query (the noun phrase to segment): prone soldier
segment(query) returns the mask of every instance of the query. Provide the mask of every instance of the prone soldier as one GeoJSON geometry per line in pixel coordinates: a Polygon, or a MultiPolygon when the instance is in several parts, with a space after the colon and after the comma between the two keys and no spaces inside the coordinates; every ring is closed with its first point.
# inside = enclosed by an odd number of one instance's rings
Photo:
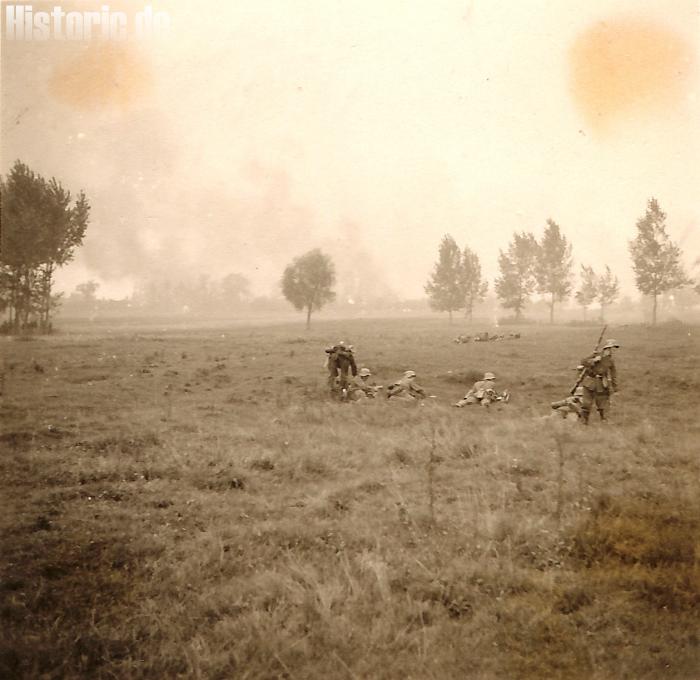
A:
{"type": "Polygon", "coordinates": [[[569,396],[564,399],[557,401],[551,403],[551,407],[554,413],[565,419],[575,414],[576,418],[581,418],[582,410],[582,403],[584,392],[584,388],[580,385],[574,392],[574,394],[569,396]]]}
{"type": "Polygon", "coordinates": [[[387,399],[391,399],[396,401],[411,402],[419,401],[425,399],[427,395],[424,389],[415,382],[416,374],[413,370],[407,370],[399,380],[389,386],[387,390],[387,399]]]}
{"type": "Polygon", "coordinates": [[[499,394],[495,388],[496,376],[490,372],[486,372],[483,379],[474,383],[473,387],[469,391],[460,401],[456,402],[453,406],[461,408],[462,407],[478,403],[488,408],[492,402],[502,402],[507,403],[510,399],[510,393],[506,390],[499,394]]]}

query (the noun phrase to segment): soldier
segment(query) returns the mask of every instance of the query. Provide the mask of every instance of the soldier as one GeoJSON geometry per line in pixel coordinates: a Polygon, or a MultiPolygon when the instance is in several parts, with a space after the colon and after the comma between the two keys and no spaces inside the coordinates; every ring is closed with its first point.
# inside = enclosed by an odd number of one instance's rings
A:
{"type": "Polygon", "coordinates": [[[377,394],[384,387],[370,382],[371,373],[368,368],[361,368],[358,373],[358,376],[349,383],[348,390],[348,399],[355,402],[364,401],[375,398],[377,394]]]}
{"type": "Polygon", "coordinates": [[[565,419],[574,416],[579,419],[581,418],[582,408],[582,403],[584,392],[584,387],[578,386],[573,395],[569,396],[562,400],[556,401],[551,403],[551,408],[553,409],[554,413],[565,419]]]}
{"type": "Polygon", "coordinates": [[[490,372],[485,372],[483,380],[476,382],[464,398],[452,405],[458,407],[479,403],[483,406],[488,407],[492,402],[499,401],[506,403],[510,400],[510,393],[506,390],[500,395],[495,388],[495,382],[496,378],[494,374],[490,372]]]}
{"type": "Polygon", "coordinates": [[[413,370],[409,370],[404,373],[403,377],[388,387],[387,394],[387,399],[409,402],[419,401],[426,398],[426,393],[424,389],[415,382],[416,374],[413,370]]]}
{"type": "Polygon", "coordinates": [[[327,354],[328,384],[331,394],[344,393],[348,386],[348,372],[350,371],[353,377],[357,376],[357,369],[354,357],[352,345],[347,345],[341,340],[335,345],[324,349],[327,354]]]}
{"type": "Polygon", "coordinates": [[[621,346],[614,340],[608,339],[600,353],[594,353],[581,361],[583,368],[583,377],[581,381],[583,392],[581,407],[581,417],[584,423],[588,424],[591,407],[595,404],[602,422],[606,420],[606,412],[609,408],[611,394],[618,391],[616,369],[613,357],[613,350],[621,346]]]}

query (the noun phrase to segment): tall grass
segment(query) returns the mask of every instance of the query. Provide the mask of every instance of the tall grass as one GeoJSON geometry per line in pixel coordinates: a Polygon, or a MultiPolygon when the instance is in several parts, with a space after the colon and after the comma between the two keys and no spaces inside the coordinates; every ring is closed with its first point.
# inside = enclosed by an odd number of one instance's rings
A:
{"type": "Polygon", "coordinates": [[[615,399],[611,424],[574,427],[546,418],[549,402],[569,389],[567,368],[587,347],[575,329],[526,330],[517,345],[456,346],[450,342],[454,330],[429,322],[409,330],[395,322],[347,325],[338,322],[300,342],[295,327],[217,331],[81,339],[68,336],[10,346],[14,370],[6,385],[0,445],[2,557],[0,674],[10,677],[120,678],[173,677],[230,678],[694,678],[700,663],[698,642],[700,493],[693,402],[674,394],[655,399],[659,377],[648,357],[664,349],[664,380],[685,379],[689,395],[698,386],[695,339],[619,328],[624,350],[618,362],[624,391],[615,399]],[[324,344],[338,336],[354,343],[381,383],[410,366],[438,400],[420,407],[378,400],[364,407],[327,401],[320,361],[324,344]],[[511,405],[490,409],[449,407],[468,387],[453,376],[468,376],[491,369],[515,395],[511,405]]]}

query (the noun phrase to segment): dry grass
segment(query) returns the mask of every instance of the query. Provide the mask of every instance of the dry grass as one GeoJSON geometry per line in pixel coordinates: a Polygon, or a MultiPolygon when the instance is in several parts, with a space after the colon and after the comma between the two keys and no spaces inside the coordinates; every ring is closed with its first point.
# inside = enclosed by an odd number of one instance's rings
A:
{"type": "Polygon", "coordinates": [[[432,321],[321,323],[307,336],[290,326],[190,331],[67,333],[29,343],[3,342],[7,368],[0,435],[2,562],[0,676],[58,678],[480,678],[693,679],[700,667],[698,538],[700,522],[697,443],[698,348],[694,329],[615,328],[623,347],[618,361],[622,386],[608,427],[595,422],[586,430],[545,418],[549,402],[566,394],[576,364],[592,342],[581,330],[526,328],[520,341],[463,345],[450,343],[456,329],[432,321]],[[341,337],[354,344],[381,384],[410,367],[437,401],[419,409],[380,401],[364,406],[329,403],[324,396],[323,346],[341,337]],[[512,404],[488,411],[449,408],[467,389],[464,380],[489,369],[515,394],[512,404]]]}

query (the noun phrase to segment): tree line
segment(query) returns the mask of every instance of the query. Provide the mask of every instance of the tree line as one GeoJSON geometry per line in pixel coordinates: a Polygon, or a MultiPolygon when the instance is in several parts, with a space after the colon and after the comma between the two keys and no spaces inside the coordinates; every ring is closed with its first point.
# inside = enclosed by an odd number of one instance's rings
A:
{"type": "Polygon", "coordinates": [[[72,260],[76,248],[81,245],[88,225],[90,208],[84,193],[80,192],[75,200],[54,177],[47,181],[18,160],[4,179],[0,180],[0,311],[8,314],[7,329],[15,333],[34,327],[45,332],[51,329],[51,313],[59,303],[61,295],[53,292],[55,271],[72,260]]]}
{"type": "MultiPolygon", "coordinates": [[[[83,191],[75,198],[54,178],[47,180],[18,160],[0,183],[0,311],[6,313],[5,329],[16,333],[33,327],[45,332],[51,329],[51,314],[60,303],[61,294],[53,293],[55,271],[72,260],[76,249],[82,244],[89,220],[90,206],[83,191]]],[[[602,314],[619,296],[619,281],[607,264],[597,273],[592,266],[581,264],[579,288],[574,292],[572,246],[555,221],[548,219],[541,240],[528,231],[515,232],[506,250],[498,250],[499,275],[494,279],[494,291],[502,307],[513,310],[518,321],[535,292],[546,298],[552,323],[556,304],[573,296],[586,315],[591,304],[598,303],[602,314]]],[[[658,298],[668,292],[693,283],[682,268],[680,248],[671,241],[666,231],[666,216],[655,198],[648,200],[646,212],[636,223],[637,235],[628,243],[637,289],[652,300],[652,323],[656,323],[658,298]]],[[[448,233],[439,244],[438,257],[425,288],[432,309],[450,314],[463,309],[471,322],[474,307],[486,297],[489,285],[482,273],[479,256],[468,247],[461,248],[448,233]]],[[[134,300],[140,306],[168,309],[175,300],[180,307],[217,308],[223,303],[240,304],[251,298],[246,278],[239,274],[232,274],[217,282],[203,277],[195,284],[152,282],[135,293],[134,300]]],[[[285,298],[298,310],[305,310],[307,327],[313,313],[335,299],[335,269],[332,259],[317,248],[294,259],[285,269],[279,285],[285,298]]],[[[97,284],[89,281],[75,292],[84,301],[94,300],[97,284]]]]}
{"type": "MultiPolygon", "coordinates": [[[[585,319],[588,308],[597,301],[603,319],[606,308],[615,302],[619,295],[619,281],[607,264],[598,274],[591,265],[581,265],[579,288],[573,292],[573,267],[572,246],[555,221],[549,219],[539,242],[531,231],[515,232],[506,250],[499,250],[498,264],[499,273],[494,282],[494,289],[501,306],[514,311],[516,320],[521,320],[524,310],[534,293],[542,294],[548,302],[550,324],[554,321],[555,304],[565,301],[574,292],[574,299],[582,307],[585,319]]],[[[682,268],[680,248],[671,241],[666,231],[666,217],[655,198],[648,201],[645,215],[636,222],[637,235],[628,243],[638,291],[652,299],[652,323],[656,323],[658,298],[665,293],[693,283],[682,268]]],[[[475,303],[484,300],[489,284],[482,276],[479,257],[466,246],[462,252],[452,236],[447,233],[439,244],[438,257],[425,288],[432,310],[448,312],[451,323],[454,312],[464,309],[470,321],[475,303]]]]}

